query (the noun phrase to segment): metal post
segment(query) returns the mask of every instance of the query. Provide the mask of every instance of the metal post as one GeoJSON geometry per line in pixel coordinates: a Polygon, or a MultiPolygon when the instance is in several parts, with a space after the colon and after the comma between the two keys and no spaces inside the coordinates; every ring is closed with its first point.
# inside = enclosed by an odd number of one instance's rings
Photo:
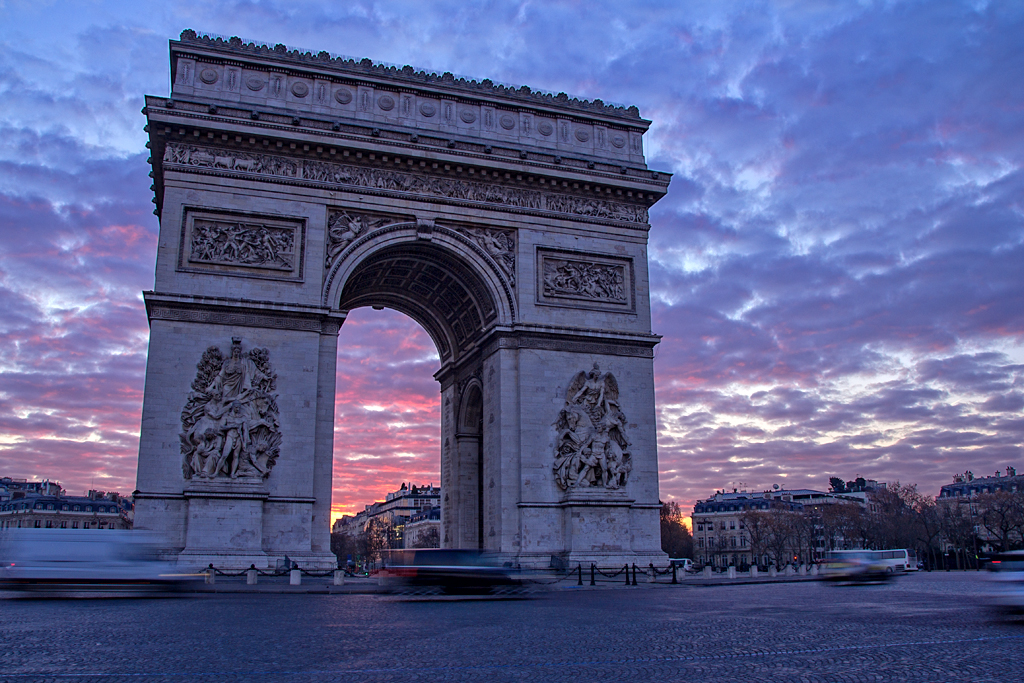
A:
{"type": "Polygon", "coordinates": [[[637,586],[636,573],[636,566],[634,562],[633,567],[632,586],[637,586]]]}
{"type": "Polygon", "coordinates": [[[582,586],[583,585],[582,578],[582,568],[581,564],[578,564],[578,580],[577,584],[578,586],[582,586]]]}
{"type": "Polygon", "coordinates": [[[247,585],[257,585],[257,577],[258,573],[253,563],[251,566],[246,572],[246,581],[247,585]]]}
{"type": "Polygon", "coordinates": [[[674,584],[678,584],[677,576],[676,571],[677,573],[677,565],[674,563],[671,564],[672,572],[672,578],[671,583],[674,584]]]}
{"type": "Polygon", "coordinates": [[[595,564],[592,562],[590,570],[590,586],[595,586],[595,564]]]}
{"type": "Polygon", "coordinates": [[[211,585],[215,584],[215,570],[211,562],[207,570],[206,575],[206,579],[205,583],[211,585]]]}
{"type": "Polygon", "coordinates": [[[625,583],[628,587],[630,584],[629,566],[627,563],[625,566],[625,579],[626,577],[625,583]]]}
{"type": "Polygon", "coordinates": [[[653,563],[649,563],[649,574],[651,583],[655,583],[657,578],[657,574],[655,569],[653,563]]]}

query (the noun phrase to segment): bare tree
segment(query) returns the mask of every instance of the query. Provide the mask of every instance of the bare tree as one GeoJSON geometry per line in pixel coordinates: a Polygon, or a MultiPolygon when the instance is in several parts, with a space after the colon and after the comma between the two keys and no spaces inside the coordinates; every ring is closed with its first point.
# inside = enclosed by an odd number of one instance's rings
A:
{"type": "Polygon", "coordinates": [[[413,546],[415,548],[419,549],[436,548],[440,548],[440,537],[439,530],[435,527],[431,527],[419,536],[413,546]]]}
{"type": "Polygon", "coordinates": [[[677,502],[666,503],[662,502],[660,514],[661,540],[662,550],[672,558],[693,558],[693,536],[683,521],[683,513],[677,502]]]}
{"type": "Polygon", "coordinates": [[[749,538],[752,564],[760,565],[763,557],[767,551],[767,538],[769,534],[769,516],[767,512],[762,510],[748,510],[743,512],[740,518],[749,538]]]}
{"type": "Polygon", "coordinates": [[[1005,552],[1021,544],[1021,533],[1024,526],[1024,492],[997,491],[990,493],[985,493],[977,496],[976,503],[980,522],[992,537],[998,540],[999,551],[1005,552]]]}

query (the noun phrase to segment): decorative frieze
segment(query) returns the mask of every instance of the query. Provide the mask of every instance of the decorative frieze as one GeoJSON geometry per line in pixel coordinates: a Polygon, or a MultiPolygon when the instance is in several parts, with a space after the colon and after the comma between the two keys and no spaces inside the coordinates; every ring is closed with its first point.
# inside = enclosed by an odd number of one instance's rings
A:
{"type": "Polygon", "coordinates": [[[640,224],[648,223],[648,212],[645,206],[602,199],[545,192],[476,181],[433,176],[389,169],[370,168],[328,161],[290,158],[278,155],[225,150],[169,141],[163,159],[165,168],[218,170],[222,172],[286,178],[336,186],[349,186],[393,193],[409,194],[533,211],[558,213],[573,216],[640,224]]]}

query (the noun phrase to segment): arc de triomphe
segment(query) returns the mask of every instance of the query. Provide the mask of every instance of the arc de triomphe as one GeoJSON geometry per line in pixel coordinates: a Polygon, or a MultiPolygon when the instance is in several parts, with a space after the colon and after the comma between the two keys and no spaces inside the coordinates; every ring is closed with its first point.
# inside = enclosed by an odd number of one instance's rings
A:
{"type": "Polygon", "coordinates": [[[329,547],[337,349],[347,311],[362,306],[389,307],[409,315],[428,331],[440,355],[442,546],[490,549],[527,568],[561,561],[615,565],[661,559],[653,356],[647,264],[648,208],[666,193],[670,176],[646,168],[641,139],[649,124],[634,107],[624,108],[430,73],[206,36],[187,31],[170,44],[172,96],[145,98],[156,212],[161,221],[154,290],[144,293],[151,330],[141,431],[135,527],[163,533],[183,566],[264,567],[287,555],[309,569],[335,565],[329,547]]]}

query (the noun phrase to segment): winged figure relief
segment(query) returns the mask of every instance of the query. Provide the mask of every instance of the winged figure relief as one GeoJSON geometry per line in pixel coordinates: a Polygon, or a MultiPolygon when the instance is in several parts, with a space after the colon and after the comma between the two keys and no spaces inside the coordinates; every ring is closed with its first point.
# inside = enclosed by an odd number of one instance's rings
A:
{"type": "Polygon", "coordinates": [[[555,425],[557,432],[553,470],[558,486],[564,490],[589,487],[616,489],[625,486],[632,467],[630,445],[625,429],[626,419],[619,405],[619,387],[612,373],[602,373],[596,363],[590,372],[578,372],[567,388],[565,406],[560,412],[555,425]]]}

